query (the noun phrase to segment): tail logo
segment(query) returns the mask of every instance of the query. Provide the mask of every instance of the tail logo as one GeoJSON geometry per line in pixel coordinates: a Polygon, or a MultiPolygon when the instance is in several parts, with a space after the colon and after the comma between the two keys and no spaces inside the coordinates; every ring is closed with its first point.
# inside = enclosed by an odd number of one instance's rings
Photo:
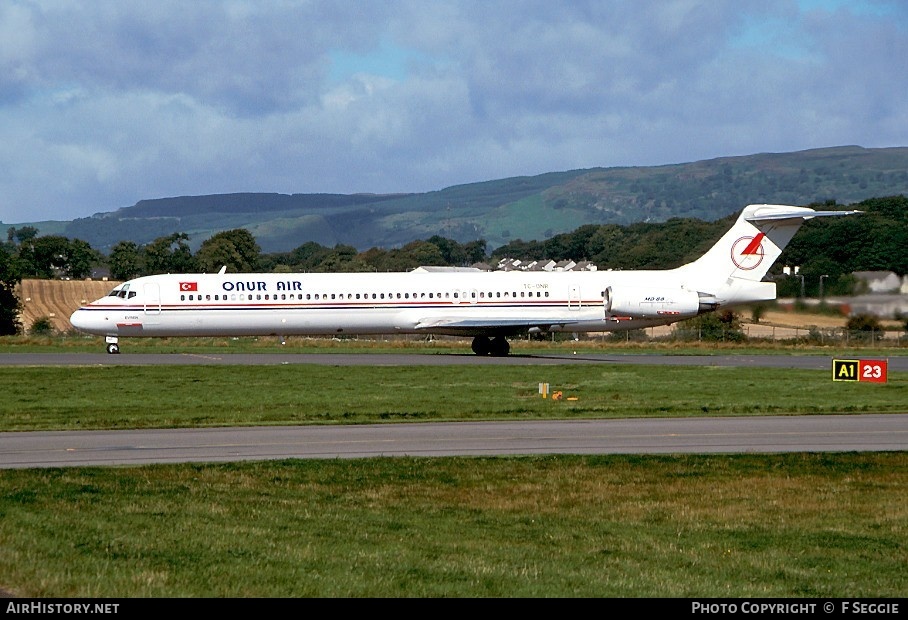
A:
{"type": "Polygon", "coordinates": [[[744,270],[751,270],[757,267],[762,261],[765,253],[762,243],[765,234],[761,232],[754,237],[747,236],[739,238],[732,246],[731,251],[731,259],[737,268],[744,270]]]}

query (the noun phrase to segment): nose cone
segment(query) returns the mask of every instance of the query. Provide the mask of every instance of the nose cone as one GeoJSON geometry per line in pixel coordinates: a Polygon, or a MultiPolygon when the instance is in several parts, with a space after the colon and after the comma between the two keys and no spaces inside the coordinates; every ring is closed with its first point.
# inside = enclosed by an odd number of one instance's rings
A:
{"type": "Polygon", "coordinates": [[[69,320],[73,327],[79,330],[84,330],[86,326],[86,320],[84,316],[84,312],[80,309],[72,313],[69,320]]]}
{"type": "Polygon", "coordinates": [[[70,315],[70,322],[77,330],[89,333],[98,333],[100,327],[98,323],[103,323],[102,317],[94,315],[98,314],[81,308],[70,315]]]}

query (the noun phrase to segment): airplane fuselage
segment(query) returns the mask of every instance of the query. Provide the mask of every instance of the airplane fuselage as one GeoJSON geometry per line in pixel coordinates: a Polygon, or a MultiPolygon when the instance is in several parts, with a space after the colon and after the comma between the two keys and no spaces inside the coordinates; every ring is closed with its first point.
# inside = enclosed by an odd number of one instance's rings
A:
{"type": "Polygon", "coordinates": [[[625,281],[637,281],[640,272],[417,272],[378,274],[190,274],[146,276],[121,285],[108,296],[81,307],[71,320],[79,330],[106,336],[224,336],[422,333],[465,335],[512,335],[543,326],[547,331],[605,331],[669,323],[698,313],[698,307],[679,307],[673,299],[666,299],[664,285],[652,280],[650,300],[640,299],[641,312],[632,317],[609,313],[605,306],[607,288],[625,281]]]}

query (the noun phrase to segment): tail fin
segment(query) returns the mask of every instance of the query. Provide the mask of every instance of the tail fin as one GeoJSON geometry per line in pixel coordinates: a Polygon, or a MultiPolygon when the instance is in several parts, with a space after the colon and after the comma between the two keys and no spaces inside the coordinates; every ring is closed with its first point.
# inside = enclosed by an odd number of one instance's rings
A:
{"type": "Polygon", "coordinates": [[[815,217],[851,215],[860,211],[816,211],[810,208],[781,205],[758,204],[746,206],[733,226],[713,247],[697,260],[676,270],[685,287],[714,296],[719,305],[775,299],[775,284],[762,282],[767,272],[804,222],[815,217]]]}

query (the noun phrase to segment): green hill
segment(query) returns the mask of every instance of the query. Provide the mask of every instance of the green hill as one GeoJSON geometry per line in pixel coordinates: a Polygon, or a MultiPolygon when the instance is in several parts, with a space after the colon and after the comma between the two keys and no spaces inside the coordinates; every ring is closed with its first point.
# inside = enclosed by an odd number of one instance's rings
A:
{"type": "Polygon", "coordinates": [[[392,248],[436,234],[462,243],[484,238],[491,249],[518,240],[542,240],[587,224],[628,224],[638,222],[662,222],[678,216],[714,222],[752,203],[782,203],[800,205],[833,200],[844,205],[874,197],[908,194],[908,147],[866,149],[856,145],[794,152],[720,158],[684,164],[649,167],[597,168],[511,178],[456,186],[432,192],[397,195],[359,194],[352,195],[252,193],[178,197],[143,200],[134,205],[66,223],[33,223],[44,234],[59,234],[83,240],[105,253],[118,241],[129,240],[142,244],[178,231],[189,234],[193,248],[218,231],[245,227],[255,236],[264,252],[288,251],[310,240],[329,247],[339,244],[351,245],[361,251],[373,247],[392,248]]]}

